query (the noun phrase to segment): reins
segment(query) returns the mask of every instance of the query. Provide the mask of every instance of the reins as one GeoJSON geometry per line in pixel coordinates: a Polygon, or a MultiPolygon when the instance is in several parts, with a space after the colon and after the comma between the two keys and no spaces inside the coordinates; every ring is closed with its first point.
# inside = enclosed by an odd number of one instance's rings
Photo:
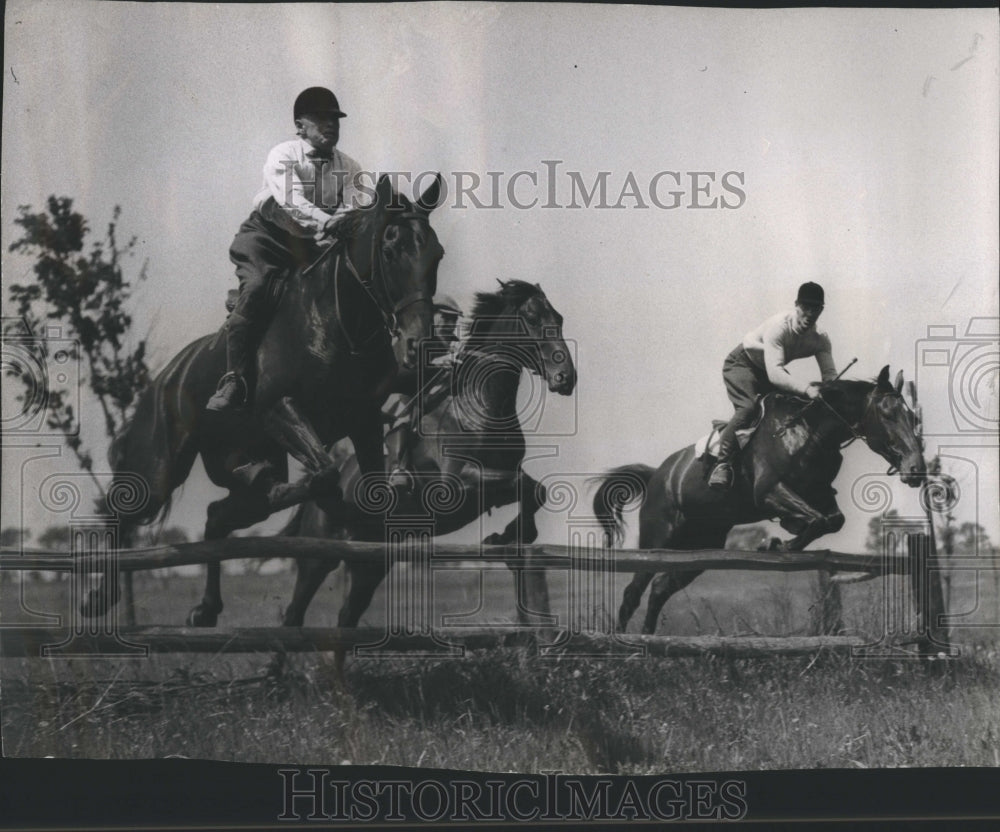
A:
{"type": "MultiPolygon", "coordinates": [[[[373,233],[371,243],[372,281],[366,281],[353,264],[341,239],[326,246],[319,256],[302,271],[302,277],[307,276],[336,249],[337,257],[334,267],[333,283],[335,313],[342,332],[348,344],[351,354],[356,357],[363,354],[365,347],[385,331],[391,336],[398,334],[398,316],[404,310],[417,303],[431,299],[431,295],[423,290],[417,290],[394,302],[385,278],[384,258],[380,249],[376,252],[380,235],[373,233]],[[359,344],[350,334],[342,315],[340,297],[340,270],[342,261],[347,270],[375,305],[382,319],[382,327],[376,330],[359,344]],[[382,301],[376,296],[376,290],[384,297],[385,303],[393,305],[387,313],[382,301]]],[[[394,217],[393,221],[415,219],[430,223],[426,215],[420,212],[406,211],[394,217]]]]}

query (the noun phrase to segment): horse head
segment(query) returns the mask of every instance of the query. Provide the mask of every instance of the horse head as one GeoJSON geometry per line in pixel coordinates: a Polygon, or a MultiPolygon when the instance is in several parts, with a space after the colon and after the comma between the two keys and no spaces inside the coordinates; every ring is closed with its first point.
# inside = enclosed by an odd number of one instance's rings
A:
{"type": "Polygon", "coordinates": [[[860,428],[867,444],[890,463],[893,469],[898,469],[902,481],[911,486],[919,485],[925,480],[926,468],[916,415],[907,405],[902,395],[903,373],[899,370],[894,384],[889,381],[890,370],[887,364],[878,376],[873,389],[867,395],[860,428]]]}
{"type": "Polygon", "coordinates": [[[437,173],[433,182],[414,203],[393,191],[389,177],[384,175],[379,178],[375,191],[372,226],[372,243],[378,255],[373,258],[371,288],[386,316],[394,338],[395,357],[401,367],[410,368],[415,367],[419,342],[431,334],[433,314],[432,299],[436,291],[438,265],[445,252],[429,222],[429,215],[437,204],[441,194],[441,176],[437,173]]]}
{"type": "Polygon", "coordinates": [[[473,312],[474,322],[468,346],[477,348],[490,342],[501,344],[505,353],[514,357],[523,367],[545,379],[550,391],[563,395],[572,394],[576,384],[576,373],[573,360],[562,334],[563,318],[550,303],[539,285],[518,280],[500,281],[500,291],[492,293],[477,293],[477,300],[473,312]]]}

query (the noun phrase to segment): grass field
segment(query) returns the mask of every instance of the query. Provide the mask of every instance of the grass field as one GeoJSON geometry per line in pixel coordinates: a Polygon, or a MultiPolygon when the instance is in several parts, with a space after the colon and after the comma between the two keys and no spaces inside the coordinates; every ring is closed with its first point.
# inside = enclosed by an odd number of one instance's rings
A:
{"type": "MultiPolygon", "coordinates": [[[[349,659],[345,682],[338,684],[328,655],[294,655],[279,682],[266,676],[269,656],[158,655],[143,659],[3,659],[0,680],[4,755],[18,757],[147,758],[171,756],[252,762],[385,764],[475,770],[639,773],[835,767],[1000,766],[1000,624],[992,572],[955,574],[951,589],[954,640],[963,647],[961,661],[862,660],[824,654],[798,659],[703,659],[541,658],[522,648],[471,652],[461,659],[349,659]]],[[[658,632],[674,634],[808,634],[816,588],[815,573],[718,572],[704,575],[666,605],[658,632]]],[[[449,571],[435,575],[435,611],[472,614],[469,623],[510,621],[513,585],[506,570],[478,574],[449,571]]],[[[224,576],[224,626],[275,625],[290,594],[293,573],[224,576]]],[[[202,579],[141,573],[135,576],[138,624],[180,624],[201,593],[202,579]]],[[[67,612],[67,582],[7,581],[1,587],[2,624],[38,623],[30,611],[67,612]]],[[[902,592],[902,581],[893,579],[843,587],[844,621],[847,631],[878,636],[887,593],[902,592]]],[[[343,589],[334,574],[319,593],[305,621],[310,626],[333,625],[343,589]]],[[[618,576],[614,587],[592,599],[595,619],[609,620],[628,576],[618,576]]],[[[553,611],[566,610],[567,580],[557,573],[550,577],[553,611]]],[[[385,623],[385,593],[380,590],[361,624],[385,623]]]]}

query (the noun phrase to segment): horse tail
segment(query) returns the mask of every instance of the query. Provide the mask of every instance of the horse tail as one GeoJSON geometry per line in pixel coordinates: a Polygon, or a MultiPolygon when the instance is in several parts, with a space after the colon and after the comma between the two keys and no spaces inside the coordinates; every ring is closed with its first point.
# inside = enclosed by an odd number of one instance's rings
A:
{"type": "Polygon", "coordinates": [[[170,513],[174,491],[188,476],[197,455],[197,447],[193,438],[198,426],[187,411],[192,405],[180,392],[193,364],[214,336],[206,336],[186,345],[139,394],[134,411],[111,442],[108,452],[108,462],[114,474],[113,488],[119,489],[116,499],[123,532],[133,533],[137,527],[148,526],[158,523],[156,534],[160,532],[170,513]]]}
{"type": "Polygon", "coordinates": [[[644,497],[646,489],[655,469],[645,464],[637,463],[619,467],[606,472],[603,476],[595,477],[590,481],[600,483],[593,500],[593,510],[605,533],[605,539],[609,546],[623,543],[625,533],[623,511],[627,505],[644,497]]]}

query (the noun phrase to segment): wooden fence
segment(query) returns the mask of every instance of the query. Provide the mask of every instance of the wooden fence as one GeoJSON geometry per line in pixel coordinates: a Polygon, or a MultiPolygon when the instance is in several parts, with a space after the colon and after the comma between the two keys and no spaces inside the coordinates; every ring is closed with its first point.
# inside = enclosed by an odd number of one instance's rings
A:
{"type": "MultiPolygon", "coordinates": [[[[439,654],[464,647],[489,647],[517,635],[537,637],[543,651],[619,652],[669,657],[720,654],[731,656],[802,655],[824,650],[853,652],[873,645],[858,637],[824,635],[807,637],[707,636],[646,636],[568,631],[553,623],[531,626],[430,627],[429,622],[412,627],[339,629],[266,627],[250,628],[117,627],[104,620],[79,620],[72,626],[4,626],[0,620],[0,657],[126,653],[131,651],[219,653],[359,649],[439,654]]],[[[917,622],[911,633],[924,656],[948,650],[940,567],[925,534],[908,537],[906,554],[857,555],[826,550],[787,553],[722,550],[615,550],[547,544],[519,547],[434,543],[421,559],[408,562],[432,569],[512,569],[516,585],[524,587],[524,606],[545,620],[549,613],[544,570],[585,570],[593,573],[715,569],[784,571],[825,570],[909,575],[917,622]]],[[[194,542],[114,552],[111,559],[119,571],[152,569],[251,558],[306,557],[337,561],[386,563],[399,561],[399,551],[385,543],[273,537],[194,542]]],[[[69,571],[78,577],[105,569],[109,560],[64,552],[0,550],[0,570],[69,571]]],[[[963,558],[949,558],[949,566],[962,565],[963,558]]]]}

